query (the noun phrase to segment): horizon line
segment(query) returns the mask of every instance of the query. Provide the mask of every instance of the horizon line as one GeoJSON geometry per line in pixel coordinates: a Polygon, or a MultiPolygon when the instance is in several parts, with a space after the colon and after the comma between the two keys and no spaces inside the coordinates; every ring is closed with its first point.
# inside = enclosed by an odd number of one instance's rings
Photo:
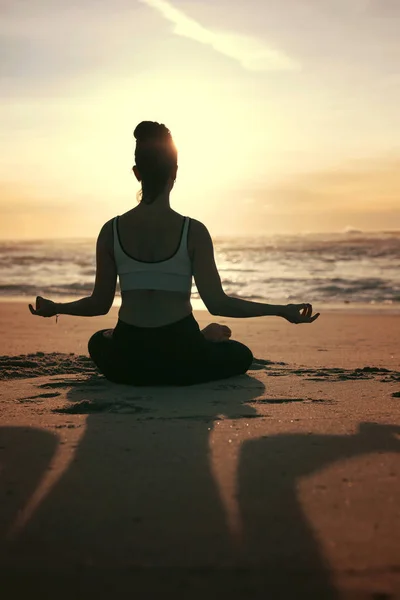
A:
{"type": "MultiPolygon", "coordinates": [[[[294,233],[286,232],[273,232],[264,234],[255,232],[241,233],[243,232],[235,232],[227,234],[215,234],[211,237],[215,239],[220,238],[226,238],[239,237],[243,238],[250,237],[257,237],[288,236],[293,237],[323,235],[348,235],[350,236],[368,234],[375,234],[379,233],[384,234],[400,234],[400,228],[396,229],[389,229],[363,230],[356,228],[347,230],[325,231],[306,231],[294,233]]],[[[89,241],[96,240],[98,236],[60,236],[56,237],[27,238],[23,237],[8,238],[0,237],[0,243],[4,243],[23,242],[27,243],[32,242],[44,242],[69,240],[84,241],[89,241]]]]}

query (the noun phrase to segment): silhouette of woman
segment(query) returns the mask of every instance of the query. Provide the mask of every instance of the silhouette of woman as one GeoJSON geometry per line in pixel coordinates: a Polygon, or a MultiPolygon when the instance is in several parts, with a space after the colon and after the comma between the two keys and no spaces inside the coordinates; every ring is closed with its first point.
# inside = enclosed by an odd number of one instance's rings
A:
{"type": "Polygon", "coordinates": [[[59,314],[90,316],[106,314],[112,305],[119,276],[122,300],[117,324],[114,330],[101,330],[93,335],[88,344],[89,353],[98,368],[111,382],[141,385],[169,384],[186,385],[215,380],[245,373],[252,363],[252,353],[243,343],[229,339],[232,331],[227,327],[213,322],[201,331],[193,315],[190,300],[193,275],[200,295],[211,314],[229,317],[281,316],[293,323],[312,323],[319,315],[312,316],[312,306],[308,304],[271,305],[230,297],[224,293],[214,259],[213,244],[207,228],[199,221],[180,215],[170,207],[170,196],[177,174],[177,151],[170,132],[165,125],[144,120],[135,129],[136,144],[134,174],[142,184],[141,199],[138,206],[104,224],[98,237],[96,253],[97,267],[94,289],[91,296],[70,303],[56,303],[41,297],[36,297],[36,307],[29,305],[32,314],[49,317],[59,314]]]}

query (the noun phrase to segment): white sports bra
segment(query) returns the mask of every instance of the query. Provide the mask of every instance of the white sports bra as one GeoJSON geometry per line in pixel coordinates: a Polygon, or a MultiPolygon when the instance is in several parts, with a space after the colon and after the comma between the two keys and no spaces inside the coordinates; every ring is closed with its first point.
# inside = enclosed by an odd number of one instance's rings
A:
{"type": "Polygon", "coordinates": [[[113,219],[114,256],[119,277],[121,291],[140,289],[163,290],[190,293],[192,284],[192,266],[188,252],[187,241],[190,218],[184,218],[179,245],[176,251],[170,258],[160,261],[149,262],[136,260],[124,251],[120,241],[117,216],[113,219]]]}

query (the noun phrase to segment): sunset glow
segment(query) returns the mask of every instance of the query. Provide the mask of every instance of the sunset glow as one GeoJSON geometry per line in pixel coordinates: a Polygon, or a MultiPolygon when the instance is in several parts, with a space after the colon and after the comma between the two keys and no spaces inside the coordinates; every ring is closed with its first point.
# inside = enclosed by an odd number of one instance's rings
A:
{"type": "Polygon", "coordinates": [[[349,226],[367,230],[400,228],[400,163],[399,122],[400,84],[398,66],[400,10],[395,3],[350,3],[327,0],[317,3],[291,1],[266,3],[256,0],[244,3],[150,0],[103,2],[100,7],[89,1],[81,8],[58,1],[33,0],[27,6],[10,2],[0,25],[2,53],[1,95],[0,238],[95,236],[104,221],[135,206],[138,185],[131,172],[134,146],[132,133],[136,123],[146,119],[164,122],[171,130],[179,150],[179,174],[171,202],[176,210],[205,221],[214,234],[251,234],[341,230],[349,226]]]}

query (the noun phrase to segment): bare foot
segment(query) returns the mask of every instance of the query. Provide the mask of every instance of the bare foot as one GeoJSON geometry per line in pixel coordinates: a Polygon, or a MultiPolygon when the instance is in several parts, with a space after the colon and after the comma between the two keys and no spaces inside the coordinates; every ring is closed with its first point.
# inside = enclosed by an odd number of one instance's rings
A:
{"type": "Polygon", "coordinates": [[[216,323],[211,323],[205,327],[202,331],[202,333],[207,340],[211,341],[220,342],[228,340],[231,336],[231,331],[229,327],[216,323]]]}

